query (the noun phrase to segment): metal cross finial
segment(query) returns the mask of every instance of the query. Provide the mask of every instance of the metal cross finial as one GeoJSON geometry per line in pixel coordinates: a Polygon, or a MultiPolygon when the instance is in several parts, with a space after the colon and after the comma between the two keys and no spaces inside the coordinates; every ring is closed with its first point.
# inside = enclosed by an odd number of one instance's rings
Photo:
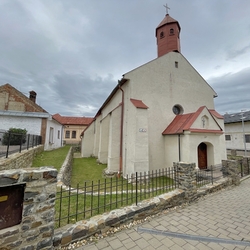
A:
{"type": "Polygon", "coordinates": [[[166,8],[166,14],[168,14],[168,10],[170,9],[167,4],[166,2],[166,5],[162,5],[166,8]]]}

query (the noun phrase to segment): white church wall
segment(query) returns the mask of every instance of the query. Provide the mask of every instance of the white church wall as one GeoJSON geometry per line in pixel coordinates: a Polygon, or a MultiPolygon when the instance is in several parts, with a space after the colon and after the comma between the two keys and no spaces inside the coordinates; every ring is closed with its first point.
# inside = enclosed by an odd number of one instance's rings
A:
{"type": "Polygon", "coordinates": [[[109,133],[110,129],[109,130],[110,122],[110,114],[109,114],[101,120],[100,125],[100,133],[99,148],[98,157],[98,161],[103,164],[107,164],[108,156],[109,137],[109,133]]]}
{"type": "Polygon", "coordinates": [[[94,133],[95,121],[93,121],[88,128],[88,129],[84,131],[84,136],[82,140],[81,141],[81,156],[84,157],[89,157],[93,155],[94,147],[94,133]]]}
{"type": "Polygon", "coordinates": [[[99,148],[100,142],[100,124],[102,117],[102,115],[100,115],[96,117],[96,120],[94,126],[95,124],[94,129],[94,144],[92,156],[97,157],[98,157],[99,148]]]}
{"type": "Polygon", "coordinates": [[[121,122],[121,106],[111,112],[109,131],[109,135],[108,152],[108,170],[112,172],[118,172],[120,167],[120,142],[121,122]]]}
{"type": "Polygon", "coordinates": [[[192,128],[197,128],[215,130],[219,130],[218,124],[216,122],[210,114],[207,109],[203,109],[203,110],[199,115],[196,120],[191,127],[192,128]]]}
{"type": "MultiPolygon", "coordinates": [[[[178,135],[170,135],[168,136],[164,136],[165,140],[165,163],[164,168],[166,168],[173,167],[173,163],[175,162],[179,162],[179,148],[178,135]]],[[[180,138],[181,140],[183,139],[181,138],[180,138]]]]}
{"type": "Polygon", "coordinates": [[[214,109],[213,96],[215,93],[211,88],[186,60],[180,53],[171,52],[138,68],[127,73],[124,77],[130,79],[131,97],[137,99],[141,100],[149,107],[148,111],[149,127],[149,165],[151,170],[155,169],[159,169],[165,166],[165,146],[164,139],[161,133],[174,118],[175,114],[173,113],[172,108],[175,104],[180,104],[183,108],[185,113],[195,112],[200,106],[206,106],[210,109],[214,109]],[[178,62],[178,68],[175,68],[175,62],[178,62]]]}
{"type": "Polygon", "coordinates": [[[198,166],[198,153],[197,149],[199,145],[199,144],[203,142],[207,144],[207,162],[210,167],[210,165],[221,164],[221,159],[226,159],[226,155],[225,153],[223,158],[221,152],[225,152],[225,150],[221,145],[221,137],[223,137],[223,135],[215,134],[207,133],[209,134],[199,134],[201,133],[193,134],[195,133],[190,134],[187,132],[185,132],[185,136],[182,141],[181,147],[181,151],[182,161],[190,163],[196,163],[197,168],[198,166]]]}

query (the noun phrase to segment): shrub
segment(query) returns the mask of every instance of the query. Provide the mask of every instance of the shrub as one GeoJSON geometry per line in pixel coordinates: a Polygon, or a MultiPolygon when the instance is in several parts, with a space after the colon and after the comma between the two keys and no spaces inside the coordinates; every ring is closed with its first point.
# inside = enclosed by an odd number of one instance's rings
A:
{"type": "Polygon", "coordinates": [[[10,128],[3,136],[3,145],[8,145],[8,141],[9,143],[9,145],[20,145],[21,141],[22,143],[22,144],[26,142],[26,137],[27,131],[26,129],[16,128],[10,128]]]}

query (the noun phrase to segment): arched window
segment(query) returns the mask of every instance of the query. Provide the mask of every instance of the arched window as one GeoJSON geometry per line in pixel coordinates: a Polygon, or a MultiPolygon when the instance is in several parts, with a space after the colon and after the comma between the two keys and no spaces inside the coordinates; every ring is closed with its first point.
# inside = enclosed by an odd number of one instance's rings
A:
{"type": "Polygon", "coordinates": [[[170,35],[174,35],[174,29],[172,27],[170,30],[170,35]]]}
{"type": "Polygon", "coordinates": [[[160,39],[164,37],[164,33],[163,30],[160,34],[160,39]]]}

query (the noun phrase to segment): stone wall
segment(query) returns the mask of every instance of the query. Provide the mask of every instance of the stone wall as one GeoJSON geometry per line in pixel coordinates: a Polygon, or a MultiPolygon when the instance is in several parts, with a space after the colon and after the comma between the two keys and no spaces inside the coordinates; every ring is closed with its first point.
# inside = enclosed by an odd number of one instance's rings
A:
{"type": "Polygon", "coordinates": [[[62,166],[59,172],[58,177],[58,186],[69,186],[71,182],[71,175],[72,169],[73,157],[74,151],[75,153],[74,147],[71,147],[62,166]]]}
{"type": "MultiPolygon", "coordinates": [[[[22,216],[22,220],[19,224],[6,228],[0,230],[0,249],[9,250],[14,250],[53,249],[54,221],[57,174],[57,169],[46,167],[18,170],[8,170],[0,171],[0,192],[3,192],[4,186],[8,185],[9,186],[16,184],[26,183],[26,187],[24,192],[22,216]]],[[[1,206],[4,207],[4,202],[8,201],[1,201],[1,206]]],[[[2,217],[4,216],[3,211],[2,212],[2,217]]]]}
{"type": "Polygon", "coordinates": [[[44,151],[44,147],[43,145],[39,145],[39,146],[32,148],[31,148],[27,150],[23,150],[20,154],[19,152],[17,153],[12,154],[7,158],[4,157],[0,158],[0,171],[2,170],[17,169],[28,168],[32,166],[33,159],[35,156],[35,155],[44,151]]]}

